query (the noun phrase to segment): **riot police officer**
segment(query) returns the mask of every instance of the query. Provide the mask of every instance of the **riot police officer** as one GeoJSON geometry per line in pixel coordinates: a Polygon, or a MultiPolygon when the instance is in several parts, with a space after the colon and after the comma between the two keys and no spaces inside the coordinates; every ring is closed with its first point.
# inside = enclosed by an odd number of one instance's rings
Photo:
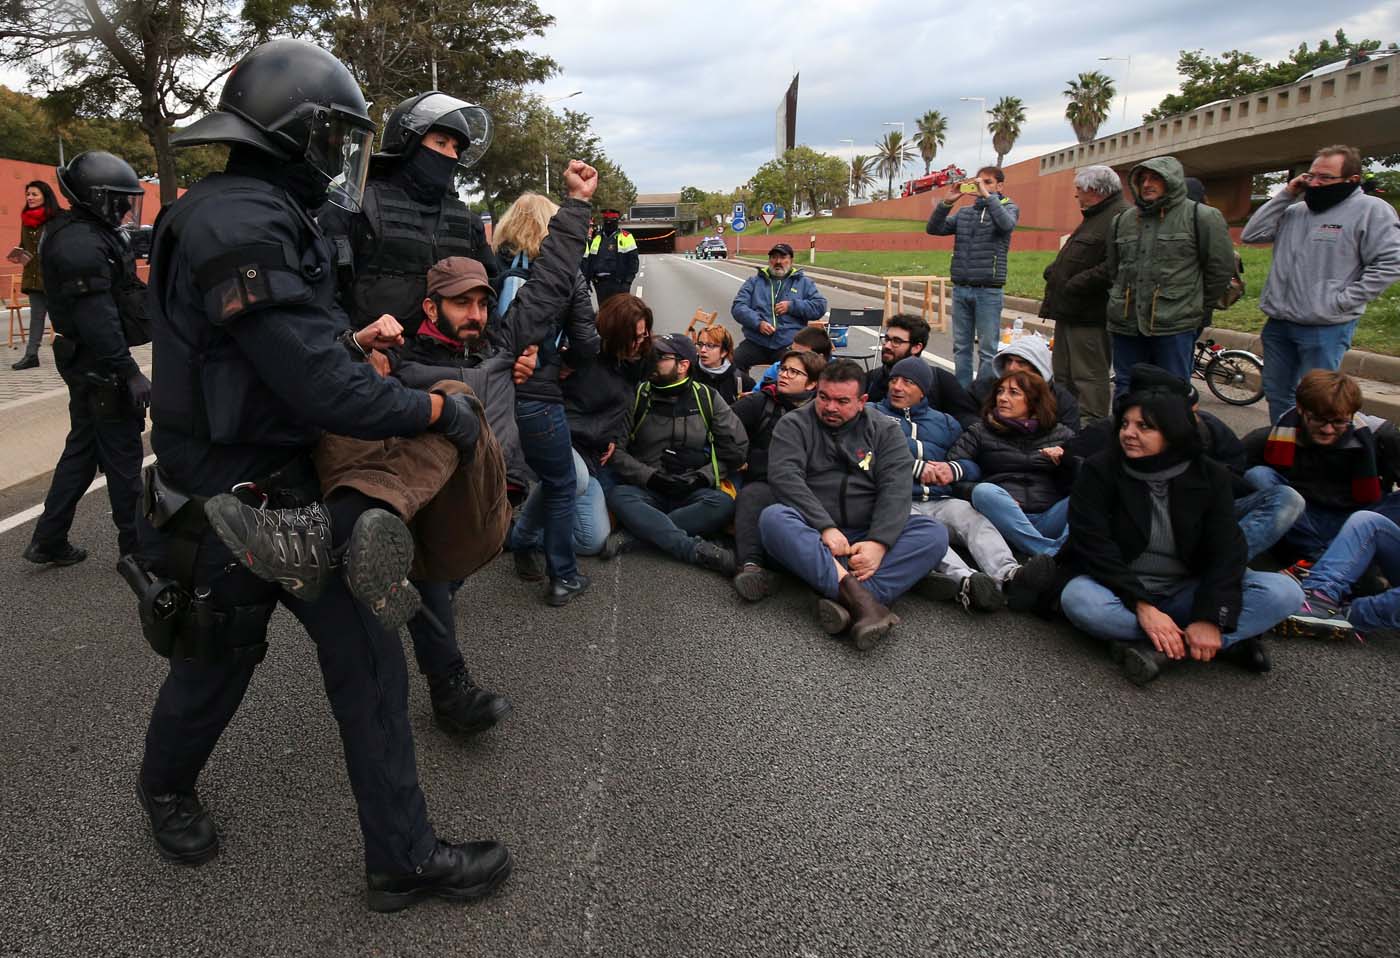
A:
{"type": "Polygon", "coordinates": [[[601,229],[590,238],[584,270],[585,275],[594,285],[599,307],[612,295],[629,292],[639,268],[639,254],[636,240],[628,231],[620,229],[621,212],[612,208],[603,211],[601,229]]]}
{"type": "Polygon", "coordinates": [[[53,348],[57,367],[69,390],[70,430],[39,520],[23,557],[34,563],[68,565],[84,560],[87,551],[72,545],[67,538],[77,506],[100,466],[105,475],[121,555],[137,549],[136,506],[139,495],[145,410],[152,386],[130,354],[130,346],[147,342],[142,306],[144,287],[136,277],[134,261],[119,229],[128,220],[139,223],[144,191],[133,169],[123,160],[106,152],[85,152],[57,170],[58,185],[73,207],[51,220],[40,248],[40,262],[56,337],[53,348]]]}
{"type": "Polygon", "coordinates": [[[434,836],[418,781],[407,708],[407,669],[398,637],[365,612],[345,578],[330,575],[314,599],[278,587],[238,565],[208,525],[202,505],[210,497],[233,490],[284,527],[271,531],[293,545],[307,529],[328,529],[333,551],[348,547],[371,563],[395,537],[392,516],[360,535],[372,509],[347,531],[320,504],[310,453],[323,429],[366,439],[438,430],[464,450],[473,448],[481,429],[470,402],[408,389],[351,357],[374,345],[355,338],[336,304],[332,251],[309,213],[327,201],[358,208],[373,129],[362,94],[347,69],[329,53],[300,40],[277,40],[254,49],[228,74],[217,109],[173,138],[179,147],[217,142],[231,146],[226,172],[209,175],[160,215],[152,251],[152,337],[157,375],[151,404],[157,468],[147,471],[142,551],[149,583],[141,603],[143,633],[171,665],[153,710],[136,790],[160,854],[175,863],[197,864],[218,853],[218,833],[195,792],[196,779],[241,700],[265,651],[268,620],[280,600],[312,637],[342,741],[364,841],[369,907],[380,912],[407,907],[424,897],[471,898],[492,892],[511,872],[510,853],[498,843],[447,844],[434,836]],[[308,515],[305,529],[293,528],[296,508],[308,515]]]}

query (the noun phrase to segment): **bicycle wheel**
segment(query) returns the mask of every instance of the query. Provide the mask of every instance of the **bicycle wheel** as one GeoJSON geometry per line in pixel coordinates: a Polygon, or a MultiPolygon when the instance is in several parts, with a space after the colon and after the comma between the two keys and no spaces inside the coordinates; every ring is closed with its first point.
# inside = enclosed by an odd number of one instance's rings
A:
{"type": "Polygon", "coordinates": [[[1223,350],[1215,355],[1205,367],[1204,376],[1211,393],[1227,404],[1242,406],[1253,404],[1263,398],[1262,364],[1251,354],[1242,350],[1223,350]]]}

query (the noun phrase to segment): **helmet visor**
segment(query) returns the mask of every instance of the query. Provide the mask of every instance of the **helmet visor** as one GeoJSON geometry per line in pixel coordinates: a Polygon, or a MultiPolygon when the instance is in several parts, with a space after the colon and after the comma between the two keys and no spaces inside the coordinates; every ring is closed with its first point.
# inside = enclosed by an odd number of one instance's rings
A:
{"type": "Polygon", "coordinates": [[[136,193],[124,192],[103,187],[94,187],[92,191],[92,212],[114,227],[121,227],[128,224],[139,227],[145,195],[144,192],[136,193]]]}
{"type": "Polygon", "coordinates": [[[489,113],[483,108],[441,93],[432,93],[420,100],[409,113],[401,119],[402,125],[421,137],[434,128],[449,132],[458,139],[458,164],[463,168],[471,168],[484,154],[491,142],[492,126],[489,113]]]}
{"type": "Polygon", "coordinates": [[[329,180],[328,201],[352,213],[360,211],[369,164],[373,129],[363,125],[363,121],[337,111],[317,109],[305,152],[306,162],[329,180]]]}

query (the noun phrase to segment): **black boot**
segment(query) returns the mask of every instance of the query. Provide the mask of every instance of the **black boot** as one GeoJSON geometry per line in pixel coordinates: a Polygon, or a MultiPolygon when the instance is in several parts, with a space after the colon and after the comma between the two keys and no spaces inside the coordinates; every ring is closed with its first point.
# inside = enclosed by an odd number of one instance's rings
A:
{"type": "Polygon", "coordinates": [[[62,543],[56,546],[44,546],[32,541],[22,554],[24,559],[33,563],[42,565],[47,564],[62,566],[72,565],[84,561],[87,556],[86,551],[73,545],[65,539],[62,543]]]}
{"type": "Polygon", "coordinates": [[[470,735],[489,729],[512,711],[511,702],[505,697],[485,690],[476,685],[465,668],[443,675],[429,677],[429,690],[435,722],[448,733],[470,735]]]}
{"type": "Polygon", "coordinates": [[[148,816],[151,832],[159,854],[166,860],[177,864],[198,865],[217,855],[219,845],[217,832],[211,818],[204,809],[196,792],[149,795],[139,775],[136,790],[138,799],[148,816]]]}
{"type": "Polygon", "coordinates": [[[853,643],[858,650],[867,651],[887,635],[892,628],[900,622],[899,617],[878,601],[858,580],[855,575],[848,575],[841,579],[838,592],[838,601],[850,614],[849,632],[853,643]]]}
{"type": "Polygon", "coordinates": [[[587,590],[591,584],[591,578],[579,572],[573,580],[552,579],[546,595],[547,604],[554,607],[562,607],[587,590]]]}
{"type": "Polygon", "coordinates": [[[413,562],[415,545],[412,534],[398,516],[385,510],[374,508],[363,513],[356,522],[346,549],[344,564],[344,577],[350,591],[379,621],[388,631],[395,632],[417,613],[421,605],[421,596],[407,578],[413,562]]]}
{"type": "Polygon", "coordinates": [[[773,591],[772,574],[758,563],[747,562],[731,581],[736,592],[748,602],[757,602],[771,595],[773,591]]]}
{"type": "Polygon", "coordinates": [[[1271,670],[1272,664],[1259,637],[1250,637],[1235,643],[1221,652],[1220,657],[1245,670],[1255,673],[1264,673],[1271,670]]]}
{"type": "Polygon", "coordinates": [[[27,355],[11,365],[12,370],[19,371],[40,367],[40,361],[37,355],[27,355]]]}
{"type": "Polygon", "coordinates": [[[1109,654],[1117,661],[1124,676],[1134,684],[1140,687],[1147,685],[1159,676],[1161,668],[1168,660],[1164,654],[1158,651],[1148,642],[1125,642],[1109,639],[1109,654]]]}
{"type": "Polygon", "coordinates": [[[544,554],[539,550],[517,550],[512,553],[515,572],[518,578],[527,582],[536,582],[543,581],[548,573],[544,554]]]}
{"type": "Polygon", "coordinates": [[[384,873],[367,873],[367,898],[369,909],[378,912],[390,912],[408,908],[426,898],[433,897],[462,901],[480,898],[490,894],[508,878],[512,869],[512,858],[507,848],[499,842],[488,841],[454,844],[439,841],[436,848],[426,862],[411,873],[399,875],[384,873]]]}
{"type": "Polygon", "coordinates": [[[706,540],[702,540],[696,545],[694,563],[704,568],[721,573],[727,577],[734,577],[736,570],[736,561],[734,553],[728,549],[706,540]]]}

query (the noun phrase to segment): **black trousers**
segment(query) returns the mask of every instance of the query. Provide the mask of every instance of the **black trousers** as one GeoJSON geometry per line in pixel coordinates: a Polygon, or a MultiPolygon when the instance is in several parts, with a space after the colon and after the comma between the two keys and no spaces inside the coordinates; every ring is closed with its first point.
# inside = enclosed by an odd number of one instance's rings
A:
{"type": "Polygon", "coordinates": [[[745,338],[737,347],[734,355],[733,362],[742,372],[747,373],[754,366],[762,364],[766,366],[778,360],[786,348],[765,347],[745,338]]]}
{"type": "Polygon", "coordinates": [[[449,674],[466,667],[455,636],[455,622],[452,602],[453,590],[449,583],[412,580],[421,595],[423,608],[432,613],[441,625],[441,630],[421,613],[415,614],[407,623],[412,642],[416,661],[421,672],[429,678],[449,674]]]}
{"type": "Polygon", "coordinates": [[[132,406],[124,392],[113,395],[109,390],[105,407],[94,410],[95,391],[78,379],[68,382],[70,426],[63,451],[56,466],[43,511],[33,534],[33,541],[43,547],[58,547],[66,541],[78,505],[100,467],[107,478],[107,490],[117,531],[120,554],[125,555],[137,550],[136,514],[141,488],[140,472],[143,453],[141,438],[145,416],[132,406]]]}
{"type": "MultiPolygon", "coordinates": [[[[201,543],[194,576],[196,586],[208,587],[217,610],[265,605],[268,618],[279,600],[301,623],[314,641],[326,691],[339,731],[365,846],[366,869],[375,872],[408,873],[430,857],[436,842],[417,777],[415,752],[407,710],[407,668],[399,636],[386,632],[354,598],[338,575],[314,603],[297,600],[238,566],[214,534],[209,532],[201,543]]],[[[242,700],[257,667],[252,663],[174,660],[159,691],[147,733],[141,777],[150,794],[193,790],[199,775],[242,700]]],[[[163,537],[142,519],[142,553],[157,574],[169,574],[163,537]]],[[[258,639],[245,636],[240,644],[258,639]]]]}
{"type": "Polygon", "coordinates": [[[595,281],[594,285],[598,303],[600,307],[611,296],[630,292],[631,281],[622,281],[609,278],[595,281]]]}
{"type": "Polygon", "coordinates": [[[764,508],[777,502],[775,495],[768,482],[760,481],[746,482],[741,488],[735,504],[734,522],[736,545],[736,561],[741,568],[744,563],[764,564],[766,556],[761,542],[759,530],[759,517],[764,508]]]}

